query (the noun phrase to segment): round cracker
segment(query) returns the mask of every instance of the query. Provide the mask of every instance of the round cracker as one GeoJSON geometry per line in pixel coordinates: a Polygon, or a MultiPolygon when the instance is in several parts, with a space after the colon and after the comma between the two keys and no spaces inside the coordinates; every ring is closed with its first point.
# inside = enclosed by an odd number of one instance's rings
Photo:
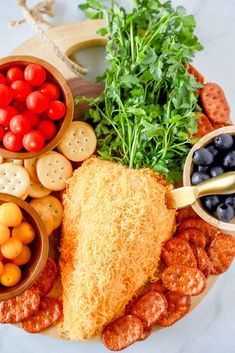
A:
{"type": "Polygon", "coordinates": [[[38,202],[39,204],[39,202],[43,205],[47,207],[48,211],[52,214],[54,222],[54,229],[58,228],[61,225],[63,217],[63,207],[61,203],[55,196],[50,195],[39,199],[38,202]]]}
{"type": "Polygon", "coordinates": [[[5,158],[4,162],[7,163],[13,163],[18,165],[23,166],[24,162],[23,164],[23,160],[19,159],[17,159],[5,158]]]}
{"type": "Polygon", "coordinates": [[[31,179],[30,181],[30,185],[28,189],[28,196],[32,197],[33,198],[41,198],[46,196],[50,194],[51,192],[52,191],[46,188],[39,182],[37,182],[31,179]]]}
{"type": "Polygon", "coordinates": [[[27,192],[20,197],[22,200],[26,200],[29,195],[28,196],[28,192],[27,192]]]}
{"type": "Polygon", "coordinates": [[[49,211],[48,213],[48,208],[44,205],[42,205],[38,199],[34,199],[30,201],[30,205],[33,207],[40,217],[45,226],[48,235],[49,237],[52,233],[54,228],[54,223],[52,214],[49,211]]]}
{"type": "Polygon", "coordinates": [[[87,159],[94,153],[96,149],[97,141],[96,135],[94,129],[88,124],[82,121],[77,121],[71,123],[64,136],[58,147],[59,151],[66,157],[70,160],[75,162],[79,162],[83,161],[87,159]]]}
{"type": "Polygon", "coordinates": [[[1,165],[4,161],[4,159],[1,155],[0,157],[0,163],[1,165]]]}
{"type": "Polygon", "coordinates": [[[16,164],[12,163],[4,163],[0,165],[0,192],[1,192],[9,194],[19,197],[21,197],[26,194],[30,184],[30,179],[28,173],[25,168],[16,164]]]}
{"type": "Polygon", "coordinates": [[[36,168],[38,177],[43,186],[44,186],[48,189],[55,191],[63,190],[66,186],[66,181],[72,176],[73,170],[72,165],[68,159],[61,154],[57,152],[53,152],[45,155],[39,158],[37,164],[36,168]]]}
{"type": "Polygon", "coordinates": [[[24,160],[24,166],[28,172],[30,177],[33,181],[39,182],[39,181],[36,170],[36,166],[38,158],[31,158],[33,159],[28,159],[24,160]]]}

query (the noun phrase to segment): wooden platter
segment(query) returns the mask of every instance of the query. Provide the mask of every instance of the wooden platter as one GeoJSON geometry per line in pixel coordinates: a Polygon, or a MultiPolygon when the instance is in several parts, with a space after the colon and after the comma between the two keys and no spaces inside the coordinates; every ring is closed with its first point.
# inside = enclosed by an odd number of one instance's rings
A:
{"type": "MultiPolygon", "coordinates": [[[[97,30],[103,26],[103,20],[88,20],[77,23],[56,27],[48,30],[48,35],[68,57],[72,57],[75,52],[81,49],[97,46],[105,45],[106,39],[96,34],[97,30]]],[[[57,68],[62,73],[71,89],[74,96],[79,95],[90,97],[96,97],[101,93],[103,88],[102,86],[91,82],[85,79],[78,78],[66,67],[64,63],[59,60],[41,40],[41,39],[35,36],[18,47],[10,54],[15,55],[32,55],[46,60],[57,68]]],[[[211,275],[207,281],[207,287],[205,291],[197,297],[193,297],[191,309],[192,310],[197,306],[208,293],[214,284],[218,277],[211,275]]],[[[50,255],[54,257],[58,257],[57,250],[57,239],[52,237],[50,240],[50,255]]],[[[97,337],[92,340],[89,340],[89,352],[97,352],[97,344],[101,346],[101,341],[99,337],[97,337]]],[[[45,335],[59,339],[56,327],[53,327],[44,332],[45,335]]],[[[50,294],[50,295],[57,296],[59,291],[62,291],[58,280],[50,294]]],[[[75,114],[75,118],[80,117],[85,107],[79,106],[79,114],[75,114]]],[[[83,343],[79,342],[77,347],[82,349],[86,347],[83,343]]],[[[160,329],[156,329],[155,331],[160,331],[160,329]]]]}

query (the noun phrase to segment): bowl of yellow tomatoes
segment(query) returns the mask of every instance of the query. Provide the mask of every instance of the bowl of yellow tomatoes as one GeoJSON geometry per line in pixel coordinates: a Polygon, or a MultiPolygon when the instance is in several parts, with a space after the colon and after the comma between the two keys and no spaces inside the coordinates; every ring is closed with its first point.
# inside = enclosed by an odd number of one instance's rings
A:
{"type": "Polygon", "coordinates": [[[41,273],[46,263],[49,249],[49,243],[47,233],[44,225],[37,213],[28,203],[14,196],[8,194],[0,193],[0,301],[12,298],[22,293],[32,285],[37,279],[41,273]]]}

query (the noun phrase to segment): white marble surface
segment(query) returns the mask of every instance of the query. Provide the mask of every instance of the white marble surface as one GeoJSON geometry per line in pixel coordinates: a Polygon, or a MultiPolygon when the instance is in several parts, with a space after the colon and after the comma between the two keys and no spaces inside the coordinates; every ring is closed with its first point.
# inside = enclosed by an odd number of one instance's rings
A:
{"type": "MultiPolygon", "coordinates": [[[[220,277],[216,284],[208,295],[195,310],[174,326],[154,334],[147,340],[130,347],[126,352],[139,353],[149,352],[162,353],[219,353],[223,352],[230,353],[235,353],[235,340],[234,336],[235,326],[235,263],[227,273],[220,277]]],[[[205,48],[203,52],[199,53],[195,60],[196,67],[204,74],[208,81],[216,81],[224,88],[233,112],[235,115],[235,74],[234,70],[235,46],[235,0],[173,0],[174,3],[186,6],[190,12],[194,13],[198,22],[197,33],[205,48]]],[[[107,352],[102,345],[72,343],[60,341],[43,336],[29,335],[14,327],[0,325],[0,353],[50,353],[54,352],[73,353],[96,353],[107,352]]],[[[18,45],[35,34],[26,24],[15,30],[8,30],[6,21],[20,16],[20,11],[16,4],[16,0],[0,0],[0,56],[5,56],[18,45]]],[[[52,22],[59,24],[78,21],[84,17],[77,9],[77,5],[82,0],[58,0],[55,8],[56,16],[52,22]]],[[[122,0],[123,4],[128,3],[128,0],[122,0]]]]}

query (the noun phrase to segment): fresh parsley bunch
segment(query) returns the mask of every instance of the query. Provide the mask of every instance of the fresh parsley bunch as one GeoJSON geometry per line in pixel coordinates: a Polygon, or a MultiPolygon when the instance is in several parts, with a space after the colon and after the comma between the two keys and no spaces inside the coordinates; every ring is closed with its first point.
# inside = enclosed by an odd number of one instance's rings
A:
{"type": "Polygon", "coordinates": [[[90,108],[86,115],[86,119],[95,127],[98,139],[98,150],[101,158],[124,164],[132,168],[139,168],[148,167],[163,174],[172,182],[177,182],[181,178],[183,165],[190,148],[190,139],[189,134],[195,133],[197,129],[196,119],[194,111],[200,109],[197,105],[198,98],[197,89],[201,87],[192,75],[187,73],[187,68],[195,53],[203,48],[194,33],[195,25],[194,17],[187,15],[183,7],[172,8],[170,1],[162,3],[157,0],[135,0],[132,4],[132,9],[129,13],[114,0],[106,7],[101,0],[88,0],[79,7],[91,18],[104,18],[106,22],[106,27],[100,30],[100,35],[107,35],[106,59],[108,66],[102,78],[105,84],[105,89],[101,97],[90,100],[90,108]]]}

